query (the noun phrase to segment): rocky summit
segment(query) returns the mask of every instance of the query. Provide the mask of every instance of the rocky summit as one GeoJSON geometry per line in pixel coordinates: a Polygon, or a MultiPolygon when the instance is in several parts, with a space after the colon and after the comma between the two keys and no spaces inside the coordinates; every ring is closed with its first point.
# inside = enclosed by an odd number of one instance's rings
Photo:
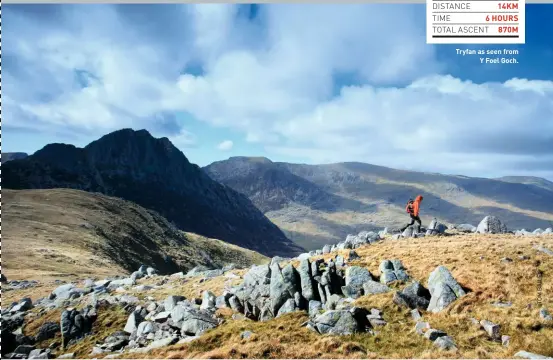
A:
{"type": "Polygon", "coordinates": [[[423,229],[413,229],[409,235],[367,231],[347,236],[343,241],[293,257],[275,257],[261,264],[244,267],[229,263],[216,269],[198,266],[186,272],[163,275],[155,267],[145,264],[126,275],[64,282],[18,281],[3,277],[3,295],[11,305],[2,308],[2,356],[6,358],[100,358],[169,357],[266,358],[371,357],[456,358],[551,358],[553,327],[551,315],[553,283],[548,275],[553,269],[553,233],[546,231],[522,233],[506,230],[507,226],[497,218],[486,217],[482,221],[487,227],[454,226],[445,229],[434,220],[423,229]],[[540,267],[540,279],[532,278],[535,263],[540,267]],[[32,294],[18,298],[17,294],[32,294]]]}
{"type": "Polygon", "coordinates": [[[9,189],[41,189],[68,188],[101,193],[131,201],[146,208],[157,212],[182,230],[221,240],[268,255],[295,256],[303,249],[289,240],[279,228],[270,221],[243,195],[213,180],[195,164],[191,164],[183,153],[166,138],[156,139],[145,130],[136,131],[129,129],[123,129],[106,135],[82,148],[64,144],[50,144],[30,156],[3,164],[2,175],[2,187],[9,189]]]}

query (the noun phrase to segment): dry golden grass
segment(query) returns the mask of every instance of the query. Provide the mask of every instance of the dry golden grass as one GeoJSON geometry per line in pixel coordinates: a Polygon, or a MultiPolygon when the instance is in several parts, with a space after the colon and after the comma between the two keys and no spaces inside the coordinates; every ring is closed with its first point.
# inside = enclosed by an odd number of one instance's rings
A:
{"type": "MultiPolygon", "coordinates": [[[[393,292],[357,299],[355,304],[368,308],[376,307],[383,310],[388,325],[379,328],[376,336],[365,334],[341,337],[318,336],[299,325],[308,318],[302,313],[289,314],[269,322],[254,322],[249,320],[229,321],[189,344],[178,345],[131,357],[168,358],[512,358],[515,352],[522,350],[553,356],[553,325],[541,321],[538,315],[537,266],[543,271],[541,305],[553,310],[553,299],[549,294],[553,294],[553,257],[537,252],[531,246],[539,242],[553,249],[553,237],[518,237],[507,235],[467,235],[463,236],[439,237],[393,241],[385,241],[356,250],[362,258],[352,264],[366,267],[377,277],[380,261],[387,259],[401,259],[411,276],[427,285],[428,274],[439,265],[446,265],[462,286],[471,290],[469,294],[456,302],[439,314],[424,313],[424,318],[435,328],[443,330],[453,337],[458,346],[458,351],[440,352],[428,340],[414,333],[414,324],[409,311],[392,303],[393,292]],[[511,344],[508,348],[490,340],[484,331],[472,323],[471,318],[484,319],[501,324],[503,334],[511,336],[511,344]],[[239,335],[244,329],[256,333],[250,340],[242,340],[239,335]],[[492,306],[497,301],[512,301],[512,307],[503,308],[492,306]],[[503,263],[499,260],[505,257],[513,258],[513,263],[503,263]],[[520,260],[519,255],[528,255],[530,260],[520,260]]],[[[326,260],[335,255],[325,255],[326,260]]],[[[347,255],[348,249],[341,254],[347,255]]]]}
{"type": "MultiPolygon", "coordinates": [[[[142,298],[149,296],[157,300],[163,300],[171,295],[184,296],[189,299],[196,298],[201,298],[203,291],[210,291],[218,295],[222,294],[226,288],[238,285],[243,282],[242,277],[248,270],[234,270],[230,272],[241,277],[235,279],[222,276],[204,280],[202,276],[197,276],[189,278],[179,279],[171,279],[166,283],[155,289],[145,292],[138,292],[131,290],[127,293],[142,298]]],[[[137,285],[157,285],[160,279],[152,278],[147,278],[137,280],[137,285]]]]}
{"type": "MultiPolygon", "coordinates": [[[[375,276],[379,276],[378,265],[384,259],[400,259],[412,277],[426,285],[429,274],[439,265],[445,265],[469,293],[438,314],[424,313],[424,318],[434,328],[446,331],[456,342],[459,350],[446,352],[438,351],[431,342],[414,332],[414,323],[408,309],[400,308],[392,302],[393,292],[371,296],[363,296],[355,301],[358,306],[381,309],[387,325],[376,329],[377,335],[364,334],[336,337],[320,336],[300,326],[308,317],[300,312],[289,314],[268,322],[256,322],[249,320],[232,320],[230,309],[219,310],[218,314],[226,320],[224,324],[208,332],[193,342],[154,350],[146,354],[124,353],[119,358],[363,358],[512,358],[517,351],[524,350],[553,357],[553,324],[542,321],[537,314],[541,305],[553,311],[553,257],[536,251],[532,245],[541,244],[553,249],[553,236],[531,237],[517,237],[510,235],[464,235],[401,240],[387,240],[355,250],[362,258],[350,264],[368,268],[375,276]],[[473,325],[472,318],[489,320],[501,324],[502,334],[512,336],[509,348],[492,341],[480,327],[473,325]],[[537,269],[542,270],[541,301],[539,305],[537,269]],[[499,301],[512,302],[512,306],[503,308],[491,305],[499,301]],[[241,339],[240,334],[247,329],[255,334],[249,339],[241,339]],[[505,256],[514,260],[509,263],[500,262],[505,256]],[[520,260],[521,255],[529,256],[529,260],[520,260]]],[[[161,300],[170,295],[183,295],[189,298],[199,297],[202,290],[211,290],[217,295],[221,295],[227,281],[232,285],[240,283],[242,279],[215,278],[200,282],[201,276],[189,279],[173,279],[156,290],[139,294],[141,298],[148,296],[161,300]]],[[[93,335],[65,350],[77,352],[79,357],[87,357],[96,341],[100,342],[111,333],[124,327],[127,316],[120,308],[108,308],[99,310],[99,319],[95,325],[93,335]]],[[[25,333],[34,333],[45,320],[59,319],[59,312],[31,320],[25,329],[25,333]]],[[[154,284],[160,278],[140,279],[140,284],[154,284]]],[[[402,289],[402,284],[393,284],[394,289],[402,289]]],[[[234,271],[242,276],[246,270],[234,271]]],[[[327,259],[336,255],[320,256],[327,259]]],[[[340,254],[347,256],[349,249],[340,254]]]]}
{"type": "Polygon", "coordinates": [[[126,274],[135,269],[128,263],[140,261],[152,266],[147,260],[167,254],[184,270],[198,264],[213,262],[220,266],[232,262],[242,265],[265,262],[269,259],[256,252],[217,240],[190,233],[183,233],[169,227],[165,220],[132,203],[103,195],[68,189],[51,189],[47,190],[5,190],[4,195],[2,252],[2,272],[11,280],[33,279],[48,282],[55,279],[73,280],[87,278],[104,278],[108,276],[126,274]]]}

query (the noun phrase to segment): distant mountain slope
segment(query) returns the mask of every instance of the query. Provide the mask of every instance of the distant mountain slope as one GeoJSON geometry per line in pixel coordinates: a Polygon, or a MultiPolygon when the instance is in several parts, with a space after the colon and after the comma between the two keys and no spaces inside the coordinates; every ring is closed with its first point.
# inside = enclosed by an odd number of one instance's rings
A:
{"type": "Polygon", "coordinates": [[[28,156],[28,154],[23,152],[2,152],[1,155],[1,162],[3,163],[14,160],[21,159],[22,159],[28,156]]]}
{"type": "Polygon", "coordinates": [[[538,186],[548,190],[553,191],[553,182],[547,180],[542,178],[529,176],[507,176],[496,179],[502,181],[516,183],[538,186]]]}
{"type": "Polygon", "coordinates": [[[2,170],[2,184],[5,189],[36,189],[69,188],[101,193],[122,198],[158,212],[182,230],[221,240],[271,256],[275,255],[288,256],[298,254],[303,250],[290,241],[279,228],[266,218],[245,196],[211,179],[197,165],[193,164],[166,138],[156,139],[144,130],[136,131],[125,129],[104,136],[81,149],[71,145],[59,144],[50,144],[27,158],[6,163],[2,170]]]}
{"type": "Polygon", "coordinates": [[[244,266],[269,260],[261,254],[216,240],[208,240],[181,232],[157,213],[145,209],[131,202],[99,194],[69,189],[47,190],[3,190],[2,226],[2,272],[21,278],[28,274],[54,276],[87,275],[109,275],[136,270],[142,264],[150,265],[165,273],[186,271],[197,265],[203,265],[220,267],[231,262],[244,266]]]}
{"type": "Polygon", "coordinates": [[[552,226],[553,218],[553,191],[546,187],[494,179],[476,178],[399,170],[362,163],[344,163],[321,165],[309,165],[272,162],[266,159],[239,157],[213,163],[203,169],[213,178],[245,194],[275,223],[294,241],[309,249],[318,248],[322,244],[342,239],[348,234],[367,229],[377,229],[385,226],[396,227],[405,223],[408,219],[404,211],[405,202],[419,194],[423,195],[422,218],[426,224],[434,217],[448,223],[472,223],[476,225],[487,214],[496,214],[512,228],[532,228],[552,226]],[[267,174],[277,174],[282,181],[267,181],[267,174]],[[308,198],[304,194],[318,194],[308,198]]]}

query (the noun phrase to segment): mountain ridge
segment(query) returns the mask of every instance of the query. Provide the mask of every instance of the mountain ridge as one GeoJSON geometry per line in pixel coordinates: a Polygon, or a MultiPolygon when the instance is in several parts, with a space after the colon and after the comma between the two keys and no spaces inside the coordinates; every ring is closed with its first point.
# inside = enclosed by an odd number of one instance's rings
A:
{"type": "Polygon", "coordinates": [[[492,214],[499,216],[512,228],[547,228],[553,221],[553,191],[533,184],[493,179],[394,169],[382,166],[355,162],[316,165],[263,161],[263,170],[277,172],[290,181],[298,177],[302,181],[277,187],[274,183],[262,183],[259,169],[258,160],[252,161],[245,157],[234,157],[205,166],[205,171],[216,180],[230,186],[243,193],[292,239],[304,247],[311,249],[344,237],[349,233],[357,233],[362,230],[378,230],[384,227],[400,227],[409,220],[404,211],[405,202],[419,194],[423,195],[422,214],[423,222],[428,223],[435,217],[446,223],[472,223],[476,225],[485,215],[492,214]],[[309,191],[322,193],[328,199],[340,199],[331,207],[298,200],[297,194],[284,191],[296,188],[302,194],[309,191]],[[281,204],[281,207],[270,206],[265,199],[270,199],[272,204],[281,204]],[[228,171],[234,168],[241,168],[249,171],[228,171]],[[304,182],[309,187],[301,186],[304,182]]]}
{"type": "Polygon", "coordinates": [[[25,159],[15,160],[5,164],[2,179],[4,188],[15,189],[37,189],[68,188],[101,193],[122,198],[158,212],[182,230],[229,242],[271,256],[275,255],[288,256],[304,251],[288,239],[280,229],[266,218],[251,202],[248,198],[229,187],[212,180],[200,167],[189,162],[185,155],[166,138],[156,139],[145,130],[122,129],[106,135],[82,148],[64,144],[50,144],[25,159]]]}

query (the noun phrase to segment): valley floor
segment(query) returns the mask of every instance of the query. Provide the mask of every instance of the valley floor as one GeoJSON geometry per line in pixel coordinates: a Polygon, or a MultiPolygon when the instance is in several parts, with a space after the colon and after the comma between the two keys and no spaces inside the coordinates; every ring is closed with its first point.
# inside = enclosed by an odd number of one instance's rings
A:
{"type": "MultiPolygon", "coordinates": [[[[355,300],[355,306],[380,309],[387,324],[377,329],[375,334],[366,333],[344,336],[323,336],[309,330],[301,324],[309,319],[305,312],[293,312],[269,321],[259,322],[246,319],[231,319],[231,309],[219,309],[218,314],[226,321],[192,341],[155,349],[145,353],[125,353],[109,356],[122,358],[513,358],[518,351],[525,351],[553,357],[553,321],[545,321],[538,313],[543,308],[553,311],[553,256],[536,250],[537,245],[553,249],[553,236],[476,235],[471,234],[394,240],[388,239],[369,245],[364,245],[355,250],[361,258],[346,263],[367,268],[374,275],[379,276],[379,264],[386,259],[400,259],[410,276],[427,286],[429,274],[439,265],[447,267],[458,282],[469,292],[439,313],[423,312],[423,318],[432,328],[442,330],[454,339],[457,350],[441,351],[429,340],[415,332],[410,310],[396,305],[392,300],[394,291],[377,295],[365,295],[355,300]],[[487,320],[500,325],[500,334],[511,336],[508,346],[492,340],[475,320],[487,320]],[[248,337],[241,336],[245,330],[253,333],[248,337]]],[[[201,276],[183,280],[160,275],[138,280],[138,285],[149,285],[154,287],[145,291],[127,287],[124,294],[136,296],[142,302],[162,300],[169,295],[183,295],[188,298],[201,297],[202,290],[210,290],[217,296],[221,295],[226,287],[242,283],[245,270],[235,270],[209,280],[201,276]]],[[[116,330],[123,330],[129,314],[118,308],[99,309],[92,334],[65,350],[81,358],[89,357],[94,346],[116,330]]],[[[47,321],[59,321],[61,309],[40,312],[33,308],[28,312],[23,332],[27,335],[35,335],[41,325],[47,321]]],[[[51,282],[24,290],[1,291],[6,304],[29,295],[35,300],[46,295],[60,284],[51,282]]],[[[340,250],[334,253],[312,257],[329,259],[341,254],[346,259],[350,250],[340,250]]],[[[56,337],[40,345],[46,347],[59,338],[59,333],[56,337]]],[[[103,353],[92,356],[100,359],[108,354],[103,353]]],[[[403,288],[403,284],[394,284],[395,289],[403,288]]],[[[293,266],[298,266],[300,261],[293,261],[293,266]]]]}

